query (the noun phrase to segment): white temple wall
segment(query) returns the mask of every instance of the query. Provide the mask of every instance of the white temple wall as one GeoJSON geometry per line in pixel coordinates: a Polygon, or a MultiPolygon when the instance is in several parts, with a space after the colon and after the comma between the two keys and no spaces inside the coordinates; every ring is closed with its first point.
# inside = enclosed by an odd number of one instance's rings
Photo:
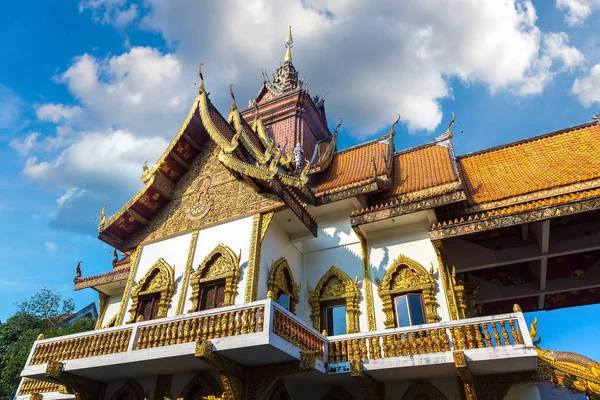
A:
{"type": "MultiPolygon", "coordinates": [[[[293,279],[297,283],[303,282],[302,263],[302,255],[289,241],[287,232],[283,230],[279,224],[273,221],[270,225],[266,233],[262,243],[262,249],[260,263],[260,268],[258,290],[258,299],[265,299],[267,295],[267,282],[269,278],[272,262],[277,261],[282,258],[286,259],[293,275],[293,279]]],[[[298,312],[306,300],[300,294],[300,299],[296,308],[298,312]]]]}
{"type": "Polygon", "coordinates": [[[343,271],[353,280],[358,276],[360,296],[359,305],[359,329],[362,333],[368,331],[365,297],[363,289],[362,256],[361,247],[359,239],[351,228],[348,213],[344,211],[339,213],[333,213],[319,218],[319,230],[318,237],[302,242],[304,257],[305,278],[301,292],[301,302],[305,303],[306,310],[298,316],[306,321],[310,321],[310,306],[308,302],[308,292],[305,285],[309,285],[314,289],[318,282],[331,266],[335,266],[343,271]]]}
{"type": "Polygon", "coordinates": [[[542,398],[537,383],[525,383],[523,384],[513,385],[505,396],[503,400],[541,400],[542,398]]]}
{"type": "Polygon", "coordinates": [[[101,322],[101,327],[106,326],[111,320],[111,319],[115,317],[119,311],[122,299],[122,292],[121,294],[110,296],[107,303],[107,307],[102,321],[101,322]]]}
{"type": "MultiPolygon", "coordinates": [[[[171,300],[171,307],[168,309],[167,316],[174,316],[176,312],[176,307],[179,296],[181,292],[181,279],[186,266],[187,256],[191,239],[191,233],[179,236],[144,246],[139,259],[137,268],[134,277],[134,282],[139,282],[153,265],[162,257],[174,270],[175,290],[171,300]]],[[[125,317],[126,322],[129,318],[129,311],[132,301],[129,296],[125,317]]]]}
{"type": "MultiPolygon", "coordinates": [[[[244,300],[247,275],[248,260],[252,231],[252,217],[248,217],[224,224],[201,230],[199,232],[192,265],[194,273],[211,251],[220,243],[230,248],[236,255],[240,255],[240,278],[235,299],[235,304],[243,304],[244,300]]],[[[191,308],[192,304],[190,300],[191,291],[191,287],[188,286],[187,298],[184,309],[184,313],[191,308]]]]}
{"type": "Polygon", "coordinates": [[[399,255],[403,255],[417,262],[429,271],[433,263],[435,273],[434,277],[436,284],[436,298],[438,305],[437,312],[443,321],[450,320],[442,279],[435,250],[429,238],[428,231],[429,225],[427,221],[420,222],[380,232],[368,237],[369,256],[373,285],[373,293],[376,322],[378,331],[384,329],[385,316],[382,310],[383,305],[378,293],[374,278],[375,274],[381,281],[387,270],[399,255]]]}

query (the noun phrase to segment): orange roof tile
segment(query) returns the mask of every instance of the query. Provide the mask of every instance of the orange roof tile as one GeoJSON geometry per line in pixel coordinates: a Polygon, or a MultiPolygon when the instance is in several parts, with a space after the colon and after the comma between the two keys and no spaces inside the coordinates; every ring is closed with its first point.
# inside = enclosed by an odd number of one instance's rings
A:
{"type": "Polygon", "coordinates": [[[584,181],[600,177],[600,124],[587,124],[520,142],[470,155],[459,157],[459,169],[465,190],[471,204],[494,201],[531,192],[584,181]]]}
{"type": "Polygon", "coordinates": [[[452,162],[448,148],[437,145],[431,145],[429,146],[420,148],[395,155],[393,161],[393,176],[392,185],[389,191],[386,195],[396,196],[433,187],[452,182],[459,181],[454,173],[452,167],[452,162]]]}
{"type": "Polygon", "coordinates": [[[360,185],[367,182],[373,178],[374,172],[372,163],[374,157],[377,169],[377,174],[380,175],[385,172],[386,164],[384,158],[388,153],[388,141],[375,141],[335,153],[330,165],[323,173],[320,182],[313,187],[313,191],[319,195],[360,185]]]}

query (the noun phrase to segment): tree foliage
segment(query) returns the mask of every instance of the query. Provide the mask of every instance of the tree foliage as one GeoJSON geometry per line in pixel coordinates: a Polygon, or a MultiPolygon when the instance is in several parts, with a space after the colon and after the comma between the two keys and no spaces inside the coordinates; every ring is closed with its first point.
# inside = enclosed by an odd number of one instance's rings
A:
{"type": "Polygon", "coordinates": [[[20,379],[20,373],[26,362],[33,343],[41,332],[46,338],[61,336],[86,331],[94,328],[94,322],[87,318],[83,318],[76,321],[71,325],[64,324],[64,317],[72,313],[75,307],[73,299],[63,299],[61,295],[44,288],[27,300],[17,303],[17,311],[3,323],[0,323],[0,399],[11,399],[15,395],[20,379]]]}

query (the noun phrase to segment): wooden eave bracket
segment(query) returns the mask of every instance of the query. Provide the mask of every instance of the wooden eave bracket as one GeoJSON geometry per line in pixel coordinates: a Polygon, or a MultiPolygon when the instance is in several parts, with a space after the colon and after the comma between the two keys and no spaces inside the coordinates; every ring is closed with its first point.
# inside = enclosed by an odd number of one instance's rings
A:
{"type": "Polygon", "coordinates": [[[290,191],[291,189],[285,186],[278,177],[275,177],[269,181],[269,185],[273,190],[292,211],[300,220],[314,237],[317,237],[318,227],[317,223],[312,215],[308,211],[303,204],[300,203],[296,197],[290,191]]]}

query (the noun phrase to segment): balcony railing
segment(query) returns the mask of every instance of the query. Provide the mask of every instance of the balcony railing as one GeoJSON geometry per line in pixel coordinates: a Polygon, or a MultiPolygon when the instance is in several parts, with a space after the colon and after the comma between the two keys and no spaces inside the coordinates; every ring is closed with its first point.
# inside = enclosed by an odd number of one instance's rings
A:
{"type": "MultiPolygon", "coordinates": [[[[223,351],[226,356],[244,364],[276,363],[299,358],[302,351],[317,352],[322,372],[345,372],[348,361],[364,361],[366,366],[373,360],[407,356],[411,357],[438,353],[444,355],[435,361],[443,363],[452,358],[451,352],[456,350],[473,351],[484,349],[488,351],[506,350],[496,357],[529,357],[535,354],[522,313],[515,313],[362,333],[325,337],[271,299],[256,302],[138,323],[38,341],[34,344],[22,376],[37,379],[43,378],[46,363],[50,361],[69,361],[64,365],[68,370],[93,372],[103,367],[105,376],[110,376],[112,366],[118,363],[132,365],[139,362],[149,364],[168,358],[188,363],[194,359],[195,342],[202,338],[212,340],[217,351],[223,351]],[[257,348],[262,353],[260,360],[255,359],[257,348]],[[325,362],[333,366],[326,369],[325,362]]],[[[378,365],[373,368],[389,368],[390,364],[378,365]]],[[[167,364],[161,363],[160,368],[167,364]]]]}
{"type": "Polygon", "coordinates": [[[507,314],[497,316],[477,318],[423,325],[413,327],[390,329],[383,331],[379,331],[331,337],[327,341],[328,351],[327,362],[332,363],[346,362],[355,360],[362,361],[376,359],[473,349],[506,347],[525,344],[524,335],[529,338],[522,315],[519,320],[519,314],[507,314]]]}

